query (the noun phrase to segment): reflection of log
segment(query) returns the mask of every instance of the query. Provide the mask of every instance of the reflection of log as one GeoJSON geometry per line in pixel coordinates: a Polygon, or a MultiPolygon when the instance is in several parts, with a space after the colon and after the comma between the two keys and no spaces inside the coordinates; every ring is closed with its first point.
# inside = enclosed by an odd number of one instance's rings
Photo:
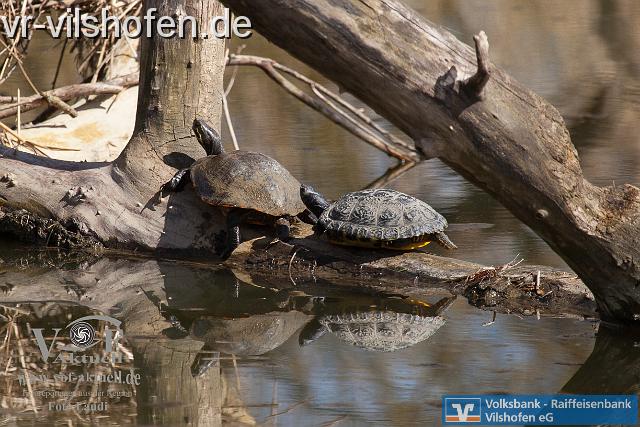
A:
{"type": "Polygon", "coordinates": [[[637,344],[639,337],[637,330],[613,328],[601,323],[592,353],[580,368],[562,389],[562,393],[587,394],[636,394],[640,385],[640,348],[637,344]]]}
{"type": "Polygon", "coordinates": [[[413,138],[426,157],[439,157],[460,173],[493,195],[556,250],[589,286],[597,298],[602,315],[628,321],[637,319],[640,308],[640,190],[630,185],[599,188],[584,180],[576,152],[562,118],[552,106],[514,81],[497,67],[482,68],[488,59],[482,36],[476,39],[477,53],[443,29],[437,28],[397,0],[348,1],[314,0],[268,0],[257,2],[242,0],[223,0],[238,14],[247,15],[261,34],[318,70],[369,105],[413,138]],[[476,74],[478,61],[482,69],[476,74]],[[470,92],[469,81],[475,87],[470,92]],[[487,83],[486,72],[491,74],[487,83]]]}
{"type": "Polygon", "coordinates": [[[141,383],[137,390],[137,399],[139,411],[138,420],[150,425],[177,425],[216,426],[221,424],[222,387],[220,365],[212,366],[202,376],[195,378],[191,375],[190,367],[202,346],[200,342],[189,339],[170,340],[162,337],[162,329],[171,327],[160,314],[157,306],[143,294],[123,302],[124,309],[120,317],[123,321],[125,336],[133,336],[129,341],[133,349],[135,367],[141,375],[141,383]]]}

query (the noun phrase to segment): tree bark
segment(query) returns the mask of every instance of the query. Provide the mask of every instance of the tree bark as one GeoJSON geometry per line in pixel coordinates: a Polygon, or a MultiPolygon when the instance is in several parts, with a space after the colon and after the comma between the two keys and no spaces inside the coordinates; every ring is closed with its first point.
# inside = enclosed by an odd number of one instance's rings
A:
{"type": "Polygon", "coordinates": [[[633,322],[640,318],[640,190],[632,185],[596,187],[584,179],[576,151],[563,120],[556,109],[518,83],[488,60],[488,45],[481,35],[477,36],[475,51],[444,30],[437,27],[397,0],[266,0],[258,2],[246,0],[223,0],[235,13],[249,16],[256,29],[271,41],[311,66],[372,107],[410,136],[426,158],[438,157],[462,175],[492,195],[547,242],[587,284],[597,298],[601,317],[633,322]]]}
{"type": "MultiPolygon", "coordinates": [[[[196,117],[205,118],[217,127],[220,123],[224,59],[224,41],[213,38],[205,40],[154,37],[143,41],[141,81],[135,132],[122,154],[112,163],[79,163],[51,160],[0,146],[0,232],[18,232],[22,237],[40,244],[72,245],[77,234],[84,243],[113,248],[142,249],[173,249],[211,253],[214,248],[214,235],[220,230],[215,211],[200,201],[193,192],[185,191],[160,201],[157,196],[160,186],[172,176],[176,169],[189,159],[202,156],[204,152],[191,135],[191,124],[196,117]]],[[[219,3],[194,0],[146,0],[145,9],[156,7],[160,16],[171,16],[179,12],[196,17],[201,28],[206,27],[213,16],[220,15],[222,8],[219,3]]]]}

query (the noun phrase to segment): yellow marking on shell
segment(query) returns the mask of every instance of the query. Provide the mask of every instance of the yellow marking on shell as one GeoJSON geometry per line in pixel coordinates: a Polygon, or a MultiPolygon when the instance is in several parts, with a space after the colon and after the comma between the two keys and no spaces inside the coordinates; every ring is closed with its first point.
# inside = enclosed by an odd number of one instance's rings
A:
{"type": "Polygon", "coordinates": [[[375,246],[372,241],[363,241],[343,239],[338,239],[329,237],[328,239],[331,243],[343,246],[359,247],[368,248],[378,248],[394,250],[402,250],[402,251],[418,249],[428,245],[432,241],[423,241],[415,243],[410,243],[401,247],[395,246],[389,246],[385,245],[379,246],[375,246]]]}
{"type": "Polygon", "coordinates": [[[420,248],[425,246],[429,244],[431,242],[429,241],[423,241],[425,242],[411,243],[402,247],[390,247],[390,249],[405,250],[412,250],[420,248]]]}

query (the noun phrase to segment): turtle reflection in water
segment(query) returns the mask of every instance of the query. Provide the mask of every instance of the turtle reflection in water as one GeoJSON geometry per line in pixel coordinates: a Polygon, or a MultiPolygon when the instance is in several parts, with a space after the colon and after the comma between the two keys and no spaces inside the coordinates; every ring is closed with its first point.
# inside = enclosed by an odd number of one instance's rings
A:
{"type": "Polygon", "coordinates": [[[342,341],[363,349],[376,351],[391,352],[412,346],[429,338],[445,323],[445,319],[439,315],[454,301],[455,297],[443,298],[424,312],[418,314],[404,313],[383,309],[350,312],[342,314],[327,314],[318,317],[306,325],[299,335],[299,342],[302,347],[316,340],[327,333],[332,333],[342,341]]]}
{"type": "Polygon", "coordinates": [[[247,220],[260,224],[275,224],[278,236],[281,240],[287,240],[289,236],[290,222],[295,216],[304,212],[305,208],[299,196],[300,183],[285,168],[272,158],[260,153],[240,150],[225,152],[221,139],[217,132],[203,120],[195,119],[193,129],[199,143],[205,150],[207,156],[197,160],[188,168],[179,170],[170,181],[164,184],[161,189],[162,195],[183,190],[187,183],[191,182],[196,193],[204,203],[223,208],[227,215],[227,241],[226,246],[221,255],[226,258],[241,242],[239,224],[247,220]]]}
{"type": "Polygon", "coordinates": [[[266,353],[280,346],[297,331],[310,320],[312,316],[296,311],[277,312],[255,315],[249,317],[228,319],[212,317],[204,317],[196,320],[191,326],[190,333],[192,337],[205,343],[191,366],[191,372],[194,377],[201,376],[218,360],[217,356],[218,352],[230,354],[237,356],[258,356],[266,353]]]}
{"type": "Polygon", "coordinates": [[[455,245],[444,232],[448,225],[446,219],[426,203],[409,195],[390,189],[370,189],[345,194],[334,203],[330,203],[310,186],[302,185],[300,189],[300,196],[305,205],[318,219],[314,229],[319,233],[327,237],[330,242],[341,245],[402,250],[413,250],[427,245],[432,241],[436,241],[447,249],[457,249],[455,245]]]}

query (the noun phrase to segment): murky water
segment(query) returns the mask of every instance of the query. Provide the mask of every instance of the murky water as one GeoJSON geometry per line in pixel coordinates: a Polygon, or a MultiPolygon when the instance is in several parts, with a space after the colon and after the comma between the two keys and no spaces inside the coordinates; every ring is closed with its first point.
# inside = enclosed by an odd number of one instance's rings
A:
{"type": "MultiPolygon", "coordinates": [[[[600,328],[597,338],[593,323],[566,319],[539,319],[499,315],[493,324],[491,313],[474,309],[460,298],[439,314],[446,321],[433,335],[396,351],[380,352],[354,345],[354,334],[369,337],[372,331],[401,329],[419,336],[419,323],[410,323],[433,315],[426,306],[389,295],[363,295],[336,283],[292,288],[288,282],[268,285],[257,278],[237,277],[231,272],[163,262],[108,259],[86,262],[76,260],[59,269],[59,260],[48,260],[2,243],[0,255],[7,262],[0,266],[0,301],[70,301],[121,320],[125,331],[122,345],[136,359],[108,369],[137,369],[143,383],[135,387],[118,386],[132,395],[111,400],[111,409],[92,418],[72,412],[48,410],[45,400],[30,401],[18,379],[24,369],[53,374],[63,368],[52,363],[46,369],[28,333],[39,321],[47,327],[62,327],[82,314],[67,304],[22,306],[23,313],[0,310],[0,341],[18,330],[28,356],[35,358],[34,365],[21,365],[16,335],[0,349],[0,419],[12,424],[84,422],[180,425],[196,420],[214,420],[221,411],[224,420],[244,425],[438,425],[442,393],[636,392],[640,383],[636,338],[600,328]],[[396,323],[380,321],[395,313],[396,323]],[[204,372],[193,379],[194,365],[204,372]],[[339,331],[352,333],[350,341],[339,331]],[[41,411],[32,414],[33,402],[41,411]]],[[[580,154],[586,177],[600,185],[616,182],[640,183],[640,29],[640,3],[633,1],[412,1],[408,3],[467,42],[481,28],[490,36],[492,60],[559,108],[564,117],[580,154]]],[[[331,197],[366,186],[394,164],[392,160],[338,128],[284,93],[257,69],[241,68],[229,102],[241,147],[273,155],[303,181],[312,184],[331,197]]],[[[567,268],[561,259],[504,208],[435,159],[419,165],[389,185],[426,200],[449,219],[452,239],[460,246],[455,257],[487,264],[502,264],[520,255],[528,262],[567,268]]],[[[321,77],[259,37],[253,37],[244,52],[272,57],[323,81],[321,77]]],[[[51,69],[30,63],[38,85],[46,87],[51,69]]],[[[64,389],[69,385],[33,383],[33,389],[64,389]]],[[[1,87],[9,93],[20,81],[1,87]]],[[[73,82],[71,71],[60,77],[73,82]]],[[[432,304],[445,295],[433,295],[432,304]]],[[[394,130],[381,118],[380,124],[394,130]]]]}
{"type": "MultiPolygon", "coordinates": [[[[450,393],[556,392],[581,374],[581,366],[594,348],[595,325],[590,322],[561,319],[539,319],[499,315],[492,324],[492,314],[472,308],[464,301],[439,292],[422,301],[378,293],[363,293],[338,283],[267,284],[249,276],[223,269],[199,268],[152,260],[72,259],[62,262],[55,253],[36,253],[17,249],[6,255],[0,278],[5,301],[32,301],[13,308],[0,307],[4,335],[11,335],[0,350],[0,382],[6,409],[3,416],[20,424],[32,421],[44,426],[56,420],[91,420],[117,424],[130,423],[173,425],[204,418],[208,412],[221,413],[226,422],[316,426],[338,421],[343,425],[430,425],[440,419],[440,395],[450,393]],[[33,337],[32,328],[64,328],[70,321],[94,313],[110,315],[121,321],[123,352],[135,358],[105,365],[75,367],[54,361],[44,364],[33,337]],[[90,414],[56,409],[65,399],[41,396],[44,391],[71,392],[76,382],[54,381],[59,373],[129,372],[132,368],[140,377],[139,385],[101,383],[93,389],[83,381],[78,388],[88,393],[123,392],[127,395],[110,398],[105,394],[94,400],[109,403],[111,409],[90,414]],[[31,393],[24,382],[25,371],[32,373],[31,393]],[[33,394],[39,414],[32,414],[29,395],[33,394]],[[21,353],[27,354],[23,368],[21,353]],[[19,337],[23,350],[16,346],[19,337]]],[[[612,391],[621,386],[607,376],[607,365],[586,368],[598,382],[585,381],[572,391],[608,382],[612,391]]],[[[57,341],[68,345],[68,329],[62,330],[57,341]]],[[[91,321],[99,336],[106,324],[91,321]]],[[[76,392],[70,403],[88,401],[76,392]]],[[[100,354],[101,349],[78,354],[100,354]]],[[[53,360],[59,347],[52,346],[53,360]]],[[[616,345],[603,350],[616,352],[616,345]]]]}

